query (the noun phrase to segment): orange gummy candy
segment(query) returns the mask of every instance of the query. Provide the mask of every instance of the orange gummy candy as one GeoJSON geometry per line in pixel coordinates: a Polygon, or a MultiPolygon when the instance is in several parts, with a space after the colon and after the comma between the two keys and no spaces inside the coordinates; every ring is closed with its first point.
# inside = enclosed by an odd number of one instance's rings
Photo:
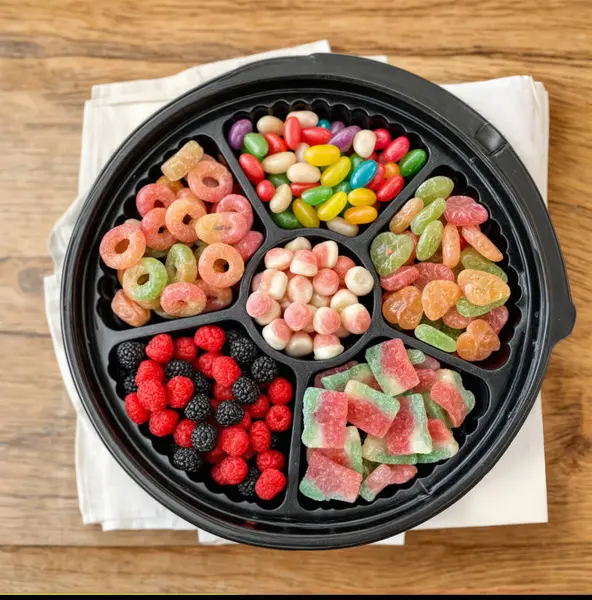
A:
{"type": "Polygon", "coordinates": [[[472,322],[467,326],[467,330],[458,337],[457,342],[457,352],[460,357],[471,362],[484,360],[489,357],[491,353],[500,349],[500,341],[498,336],[488,323],[481,318],[472,322]]]}
{"type": "Polygon", "coordinates": [[[510,296],[510,288],[502,279],[493,274],[478,270],[472,269],[465,269],[458,274],[457,282],[466,298],[472,303],[478,306],[483,306],[506,299],[510,296]]]}
{"type": "Polygon", "coordinates": [[[461,289],[456,283],[445,280],[435,280],[428,283],[423,290],[421,298],[424,313],[430,320],[435,321],[442,317],[455,305],[462,295],[461,289]]]}
{"type": "Polygon", "coordinates": [[[461,233],[466,242],[486,258],[494,262],[498,262],[502,260],[503,256],[501,252],[487,236],[481,232],[478,226],[472,226],[468,227],[462,227],[461,233]]]}
{"type": "Polygon", "coordinates": [[[448,223],[444,228],[442,238],[442,260],[443,264],[453,269],[460,261],[460,236],[457,227],[448,223]]]}
{"type": "Polygon", "coordinates": [[[401,233],[410,227],[411,222],[415,217],[424,207],[424,201],[420,198],[412,198],[403,205],[403,206],[392,218],[389,225],[389,228],[392,233],[401,233]]]}
{"type": "Polygon", "coordinates": [[[383,314],[387,321],[392,324],[398,325],[403,329],[409,330],[414,329],[421,321],[423,313],[421,298],[421,292],[413,286],[407,286],[396,292],[386,295],[382,308],[383,314]]]}

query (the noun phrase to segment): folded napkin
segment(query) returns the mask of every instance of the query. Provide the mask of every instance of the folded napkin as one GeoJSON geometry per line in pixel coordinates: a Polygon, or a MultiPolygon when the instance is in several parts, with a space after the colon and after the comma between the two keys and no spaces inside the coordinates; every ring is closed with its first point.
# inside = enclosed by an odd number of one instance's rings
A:
{"type": "MultiPolygon", "coordinates": [[[[76,471],[81,514],[85,524],[100,524],[104,530],[127,529],[165,529],[196,530],[194,526],[178,517],[152,498],[127,475],[104,446],[87,418],[78,396],[66,361],[60,321],[59,297],[62,266],[68,242],[87,193],[105,163],[129,133],[163,105],[189,90],[223,73],[253,61],[269,58],[331,51],[327,41],[194,67],[173,76],[159,79],[107,84],[93,87],[91,99],[85,103],[78,197],[54,227],[48,244],[55,263],[55,273],[45,279],[46,312],[57,358],[68,394],[77,412],[76,471]]],[[[458,527],[547,521],[547,512],[541,403],[539,399],[519,434],[495,468],[464,498],[419,528],[458,527]]],[[[491,81],[445,86],[450,91],[475,108],[496,126],[512,144],[546,198],[548,133],[548,99],[543,86],[528,77],[512,77],[491,81]]],[[[198,534],[200,543],[228,543],[223,539],[200,530],[198,534]]],[[[403,544],[403,534],[379,543],[403,544]]],[[[377,60],[386,61],[386,57],[371,57],[377,60]]]]}

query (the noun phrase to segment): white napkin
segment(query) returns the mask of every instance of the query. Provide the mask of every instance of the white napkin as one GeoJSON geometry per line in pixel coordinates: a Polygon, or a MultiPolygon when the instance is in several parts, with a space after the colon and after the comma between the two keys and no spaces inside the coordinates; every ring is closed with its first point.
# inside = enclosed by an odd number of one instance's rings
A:
{"type": "MultiPolygon", "coordinates": [[[[280,56],[330,52],[330,46],[324,41],[238,59],[217,62],[189,69],[169,78],[107,84],[93,87],[91,99],[85,103],[79,187],[79,196],[56,225],[50,236],[50,251],[55,262],[55,273],[45,279],[46,310],[57,358],[68,393],[78,413],[76,444],[76,469],[81,513],[85,524],[100,524],[104,530],[125,529],[176,529],[195,530],[194,526],[176,516],[143,491],[120,467],[103,445],[84,412],[68,369],[62,341],[59,305],[59,294],[62,265],[69,238],[86,194],[106,161],[130,132],[164,104],[190,89],[229,70],[256,60],[280,56]]],[[[524,426],[502,459],[480,484],[456,504],[425,524],[420,528],[460,527],[514,523],[544,522],[547,518],[546,489],[540,397],[524,426]]],[[[484,115],[507,137],[530,171],[542,194],[546,197],[548,133],[548,99],[543,86],[528,77],[513,77],[492,81],[444,86],[484,115]]],[[[200,543],[227,543],[222,539],[200,530],[200,543]]],[[[379,543],[403,544],[403,534],[379,543]]],[[[386,57],[372,57],[385,62],[386,57]]]]}

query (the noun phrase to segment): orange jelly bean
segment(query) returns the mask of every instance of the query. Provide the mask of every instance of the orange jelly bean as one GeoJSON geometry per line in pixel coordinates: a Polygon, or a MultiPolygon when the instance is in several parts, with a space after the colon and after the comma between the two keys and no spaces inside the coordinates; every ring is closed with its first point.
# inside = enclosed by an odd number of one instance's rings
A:
{"type": "Polygon", "coordinates": [[[400,169],[398,165],[393,162],[389,162],[384,165],[385,173],[385,179],[398,175],[400,175],[400,169]]]}
{"type": "Polygon", "coordinates": [[[345,211],[344,217],[347,222],[351,224],[367,224],[372,222],[378,217],[378,212],[374,206],[358,206],[356,207],[352,207],[345,211]]]}

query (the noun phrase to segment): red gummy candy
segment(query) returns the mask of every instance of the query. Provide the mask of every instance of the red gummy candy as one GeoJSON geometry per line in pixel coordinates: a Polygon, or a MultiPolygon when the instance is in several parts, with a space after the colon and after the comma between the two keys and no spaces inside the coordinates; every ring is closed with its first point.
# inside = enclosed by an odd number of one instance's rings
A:
{"type": "Polygon", "coordinates": [[[140,425],[148,421],[151,415],[150,411],[143,407],[138,398],[137,393],[130,393],[125,398],[125,409],[128,416],[133,423],[140,425]]]}
{"type": "Polygon", "coordinates": [[[261,474],[256,483],[255,488],[255,492],[260,499],[264,500],[271,500],[281,492],[286,486],[286,476],[277,469],[267,469],[261,474]]]}
{"type": "Polygon", "coordinates": [[[160,363],[167,363],[173,358],[174,346],[171,336],[167,334],[159,334],[150,341],[146,348],[146,353],[148,357],[160,363]]]}

